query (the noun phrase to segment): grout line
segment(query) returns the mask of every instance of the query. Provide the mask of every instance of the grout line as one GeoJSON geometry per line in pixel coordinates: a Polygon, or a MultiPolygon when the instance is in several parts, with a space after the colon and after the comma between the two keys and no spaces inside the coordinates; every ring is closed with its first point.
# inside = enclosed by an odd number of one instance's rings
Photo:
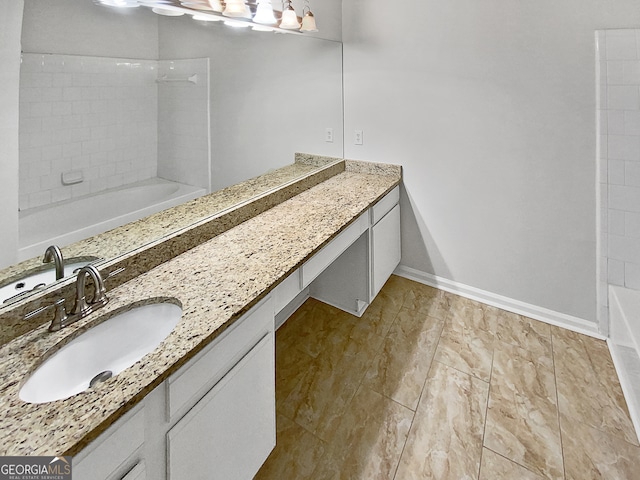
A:
{"type": "Polygon", "coordinates": [[[554,337],[553,332],[551,332],[551,348],[553,367],[554,379],[556,398],[556,405],[558,425],[559,436],[560,438],[561,456],[563,463],[563,475],[565,479],[566,477],[565,454],[564,450],[562,430],[561,424],[560,409],[557,381],[557,374],[555,358],[554,337]]]}
{"type": "Polygon", "coordinates": [[[402,449],[398,458],[398,461],[392,478],[395,480],[401,460],[404,454],[410,435],[412,431],[415,419],[416,418],[421,401],[425,392],[425,388],[434,365],[436,352],[440,342],[445,325],[448,319],[448,315],[444,315],[444,319],[437,319],[442,322],[442,324],[438,334],[438,340],[435,345],[431,356],[430,363],[416,406],[412,420],[402,449]]]}
{"type": "Polygon", "coordinates": [[[497,340],[498,342],[497,335],[498,325],[496,320],[496,325],[495,330],[496,330],[493,334],[492,350],[491,369],[490,369],[488,386],[485,410],[485,416],[482,437],[481,446],[481,450],[479,466],[478,474],[477,478],[479,479],[482,471],[482,463],[485,445],[486,432],[488,416],[488,408],[491,392],[491,388],[493,376],[494,363],[495,357],[495,347],[497,340]]]}

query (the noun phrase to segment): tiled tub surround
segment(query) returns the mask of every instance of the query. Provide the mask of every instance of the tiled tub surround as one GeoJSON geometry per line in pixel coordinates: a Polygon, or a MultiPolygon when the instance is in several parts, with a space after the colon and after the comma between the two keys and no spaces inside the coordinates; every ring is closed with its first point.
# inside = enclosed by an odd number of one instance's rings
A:
{"type": "Polygon", "coordinates": [[[173,60],[158,60],[158,149],[157,168],[158,176],[178,182],[201,187],[211,191],[211,186],[209,133],[210,129],[209,120],[209,58],[173,60]],[[193,78],[194,83],[186,79],[193,78]]]}
{"type": "Polygon", "coordinates": [[[63,55],[24,53],[22,57],[20,95],[20,208],[24,210],[154,177],[157,173],[158,106],[157,61],[63,55]],[[81,169],[86,180],[73,186],[64,186],[61,182],[61,173],[81,169]]]}
{"type": "Polygon", "coordinates": [[[349,169],[248,220],[181,255],[141,275],[133,281],[109,291],[110,303],[100,311],[57,333],[49,334],[45,325],[12,341],[0,348],[0,408],[1,412],[0,455],[76,454],[86,445],[216,337],[260,299],[362,213],[401,181],[400,167],[389,166],[384,173],[366,173],[368,165],[354,161],[349,169]],[[91,390],[65,400],[38,405],[23,403],[18,396],[20,385],[27,374],[38,366],[49,350],[63,340],[83,331],[99,317],[151,298],[171,298],[179,301],[183,308],[183,318],[172,333],[156,350],[122,373],[91,390]]]}
{"type": "Polygon", "coordinates": [[[599,300],[600,306],[607,307],[607,284],[622,286],[640,290],[640,201],[640,30],[608,30],[597,32],[599,84],[598,106],[599,112],[599,161],[601,269],[599,300]]]}
{"type": "MultiPolygon", "coordinates": [[[[112,259],[100,267],[104,277],[110,273],[125,268],[122,272],[107,280],[107,287],[112,288],[202,243],[211,238],[345,170],[345,160],[306,154],[296,154],[296,160],[294,164],[227,188],[71,245],[62,249],[65,258],[92,256],[99,258],[112,259]]],[[[64,296],[71,305],[75,294],[74,279],[69,279],[8,308],[0,317],[0,343],[4,343],[37,327],[44,322],[45,318],[35,317],[29,321],[24,320],[25,314],[43,305],[50,305],[57,298],[64,296]]],[[[41,256],[0,271],[0,277],[7,283],[29,269],[42,267],[41,256]]],[[[349,162],[349,169],[358,168],[359,162],[349,162]]]]}
{"type": "Polygon", "coordinates": [[[596,33],[597,50],[598,88],[597,105],[598,109],[599,181],[599,245],[598,313],[602,332],[609,332],[611,351],[636,425],[640,424],[640,399],[636,385],[640,363],[640,349],[628,348],[629,344],[640,345],[640,338],[635,333],[639,330],[635,326],[640,320],[636,311],[619,313],[620,305],[610,292],[617,290],[624,296],[637,296],[640,289],[640,30],[602,30],[596,33]],[[624,325],[623,318],[628,318],[630,326],[624,325]]]}
{"type": "Polygon", "coordinates": [[[164,61],[32,53],[24,53],[22,57],[20,95],[20,175],[19,203],[22,210],[79,197],[158,176],[178,182],[210,189],[209,180],[208,59],[168,60],[164,61]],[[85,181],[72,185],[62,185],[61,173],[81,170],[85,181]],[[183,71],[198,75],[198,83],[181,82],[157,83],[159,77],[166,74],[170,80],[183,77],[183,71]]]}

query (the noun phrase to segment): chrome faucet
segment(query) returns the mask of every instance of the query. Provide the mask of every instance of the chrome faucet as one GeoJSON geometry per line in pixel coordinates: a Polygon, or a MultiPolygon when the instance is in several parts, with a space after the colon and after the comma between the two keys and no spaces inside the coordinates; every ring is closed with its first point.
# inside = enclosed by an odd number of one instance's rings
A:
{"type": "Polygon", "coordinates": [[[57,331],[83,318],[98,309],[104,306],[108,301],[103,280],[97,268],[92,265],[86,265],[78,271],[76,282],[76,297],[75,304],[70,313],[67,313],[64,304],[64,299],[57,300],[54,305],[48,306],[31,313],[30,315],[36,314],[45,309],[55,308],[54,317],[48,329],[51,333],[57,331]],[[88,301],[86,297],[86,279],[88,275],[92,278],[94,285],[94,293],[92,298],[88,301]]]}
{"type": "Polygon", "coordinates": [[[46,249],[43,260],[43,263],[49,263],[53,261],[55,263],[56,281],[64,277],[64,262],[62,253],[59,247],[55,245],[51,245],[46,249]]]}
{"type": "Polygon", "coordinates": [[[79,315],[81,318],[89,314],[93,311],[105,305],[108,301],[106,295],[106,291],[103,280],[100,273],[96,267],[92,265],[86,265],[78,271],[76,283],[76,303],[70,315],[79,315]],[[93,297],[89,303],[86,299],[86,279],[88,275],[92,278],[94,285],[94,292],[93,297]]]}

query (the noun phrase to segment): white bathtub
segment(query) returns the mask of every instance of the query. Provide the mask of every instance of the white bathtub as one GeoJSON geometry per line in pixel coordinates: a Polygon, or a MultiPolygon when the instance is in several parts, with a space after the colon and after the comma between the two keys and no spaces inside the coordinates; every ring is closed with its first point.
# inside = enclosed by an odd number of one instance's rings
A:
{"type": "Polygon", "coordinates": [[[64,246],[111,229],[196,198],[206,193],[205,189],[158,178],[154,178],[92,195],[37,208],[21,211],[19,215],[19,261],[42,255],[47,247],[53,244],[64,246]]]}
{"type": "Polygon", "coordinates": [[[640,291],[617,286],[610,286],[609,285],[609,346],[628,405],[635,429],[640,435],[640,291]]]}

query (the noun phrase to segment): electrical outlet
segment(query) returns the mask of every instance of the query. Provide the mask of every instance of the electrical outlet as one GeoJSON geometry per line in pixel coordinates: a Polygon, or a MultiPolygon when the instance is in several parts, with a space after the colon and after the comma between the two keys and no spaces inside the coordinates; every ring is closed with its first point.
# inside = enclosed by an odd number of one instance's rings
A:
{"type": "Polygon", "coordinates": [[[333,143],[333,129],[331,128],[326,128],[325,133],[325,142],[332,143],[333,143]]]}
{"type": "Polygon", "coordinates": [[[354,140],[354,144],[357,145],[363,145],[363,131],[361,130],[356,130],[355,133],[354,140]]]}

